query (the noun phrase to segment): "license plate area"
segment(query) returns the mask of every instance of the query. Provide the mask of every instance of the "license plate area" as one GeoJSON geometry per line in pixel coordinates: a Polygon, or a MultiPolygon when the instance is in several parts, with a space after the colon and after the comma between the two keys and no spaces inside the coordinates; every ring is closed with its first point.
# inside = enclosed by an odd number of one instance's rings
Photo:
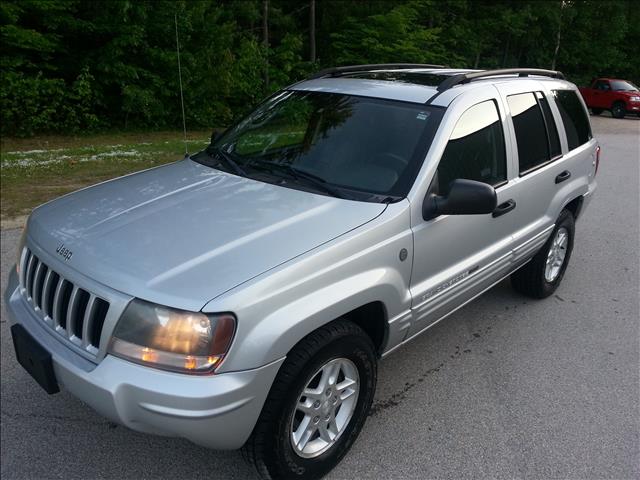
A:
{"type": "Polygon", "coordinates": [[[16,356],[18,361],[21,365],[37,382],[47,393],[52,394],[59,392],[59,387],[54,373],[52,361],[50,353],[41,346],[26,330],[22,325],[16,324],[11,327],[11,332],[16,356]]]}

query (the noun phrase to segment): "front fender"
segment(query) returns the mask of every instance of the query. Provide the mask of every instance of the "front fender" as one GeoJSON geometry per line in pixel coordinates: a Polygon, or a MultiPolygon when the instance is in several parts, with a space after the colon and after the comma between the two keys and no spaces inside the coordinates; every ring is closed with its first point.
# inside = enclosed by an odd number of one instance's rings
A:
{"type": "MultiPolygon", "coordinates": [[[[238,319],[238,330],[228,355],[219,371],[232,371],[254,368],[284,357],[304,337],[323,325],[359,307],[374,302],[382,302],[389,321],[399,317],[410,308],[411,300],[408,285],[410,280],[413,244],[410,228],[408,203],[391,205],[387,212],[371,222],[330,243],[254,280],[210,302],[203,310],[207,312],[233,311],[238,319]],[[405,248],[409,254],[400,261],[399,251],[405,248]]],[[[401,332],[390,332],[395,341],[401,332]]],[[[399,328],[401,322],[395,322],[392,328],[399,328]]]]}
{"type": "Polygon", "coordinates": [[[286,356],[293,346],[309,334],[327,323],[343,316],[354,309],[373,302],[382,302],[386,312],[390,311],[388,305],[396,306],[404,303],[403,294],[398,288],[402,281],[396,272],[383,269],[376,269],[362,273],[328,286],[313,293],[299,298],[268,315],[247,332],[245,337],[234,347],[241,351],[260,351],[260,358],[253,359],[261,364],[286,356]]]}

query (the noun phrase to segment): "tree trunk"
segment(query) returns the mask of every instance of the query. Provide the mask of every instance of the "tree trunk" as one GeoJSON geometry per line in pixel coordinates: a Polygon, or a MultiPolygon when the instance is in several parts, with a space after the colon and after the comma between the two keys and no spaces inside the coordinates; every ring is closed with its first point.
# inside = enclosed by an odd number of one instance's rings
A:
{"type": "Polygon", "coordinates": [[[551,70],[556,70],[556,63],[561,41],[562,16],[562,11],[564,7],[564,0],[560,0],[560,13],[556,41],[551,68],[551,70]]]}
{"type": "Polygon", "coordinates": [[[269,0],[263,0],[263,45],[265,48],[265,65],[264,78],[265,86],[268,90],[269,86],[269,62],[268,57],[269,41],[268,22],[269,4],[269,0]]]}
{"type": "Polygon", "coordinates": [[[511,35],[510,32],[507,38],[505,46],[503,59],[502,64],[502,68],[505,68],[507,63],[508,58],[510,39],[511,35]]]}
{"type": "Polygon", "coordinates": [[[309,19],[309,40],[310,44],[309,51],[309,58],[311,62],[316,62],[316,45],[315,6],[315,0],[310,0],[310,4],[309,19]]]}
{"type": "Polygon", "coordinates": [[[479,49],[476,53],[475,61],[474,63],[474,67],[472,68],[476,69],[478,68],[480,57],[480,51],[479,49]]]}

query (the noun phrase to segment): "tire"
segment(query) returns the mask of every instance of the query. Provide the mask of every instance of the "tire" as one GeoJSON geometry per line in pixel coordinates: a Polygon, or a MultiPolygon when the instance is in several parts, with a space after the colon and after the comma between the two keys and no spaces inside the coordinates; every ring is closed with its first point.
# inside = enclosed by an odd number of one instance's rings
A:
{"type": "Polygon", "coordinates": [[[530,297],[541,299],[549,296],[555,292],[561,282],[569,262],[572,253],[575,231],[574,218],[571,212],[563,209],[558,219],[554,230],[545,244],[531,261],[511,275],[511,282],[514,289],[520,293],[530,297]],[[562,262],[557,270],[551,269],[547,271],[547,260],[552,253],[552,248],[560,233],[566,233],[567,237],[562,262]]]}
{"type": "Polygon", "coordinates": [[[618,118],[619,119],[624,118],[626,111],[624,103],[620,102],[615,102],[612,107],[611,111],[614,118],[618,118]]]}
{"type": "Polygon", "coordinates": [[[596,116],[601,114],[603,111],[603,109],[599,108],[591,108],[591,110],[592,114],[596,116]]]}
{"type": "MultiPolygon", "coordinates": [[[[372,342],[360,327],[346,320],[338,320],[320,328],[303,339],[289,353],[274,382],[257,423],[249,439],[241,450],[245,459],[254,465],[259,475],[265,479],[290,479],[307,480],[320,478],[332,469],[347,453],[363,427],[373,400],[377,377],[377,357],[372,342]],[[329,443],[325,442],[318,429],[306,443],[307,453],[294,445],[293,434],[299,432],[305,420],[312,429],[317,428],[312,422],[322,425],[332,425],[333,432],[339,434],[329,443]],[[332,391],[329,397],[324,397],[332,387],[323,390],[320,384],[325,370],[339,364],[340,368],[335,387],[348,384],[348,378],[356,378],[358,382],[354,387],[344,388],[342,395],[336,390],[332,391]],[[313,418],[298,410],[302,397],[308,404],[303,408],[312,412],[313,418]],[[322,391],[305,397],[301,394],[306,387],[322,391]],[[328,411],[339,401],[340,405],[335,414],[335,420],[328,411]],[[337,427],[342,411],[343,428],[337,427]],[[349,390],[355,390],[346,399],[341,400],[349,390]],[[330,423],[324,423],[324,418],[331,418],[330,423]],[[327,443],[322,450],[322,442],[327,443]]],[[[303,444],[304,433],[299,437],[303,444]]]]}

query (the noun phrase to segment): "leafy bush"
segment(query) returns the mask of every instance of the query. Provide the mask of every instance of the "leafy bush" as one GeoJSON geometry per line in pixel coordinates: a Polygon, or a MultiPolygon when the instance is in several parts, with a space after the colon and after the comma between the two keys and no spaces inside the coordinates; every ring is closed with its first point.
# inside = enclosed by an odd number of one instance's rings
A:
{"type": "Polygon", "coordinates": [[[60,111],[63,104],[63,99],[66,95],[65,81],[58,79],[47,79],[40,73],[33,77],[28,77],[21,73],[9,72],[2,76],[2,87],[0,91],[2,124],[2,135],[28,136],[37,133],[55,130],[61,118],[60,111]]]}
{"type": "Polygon", "coordinates": [[[229,124],[273,91],[301,79],[314,70],[344,64],[390,62],[438,63],[458,67],[486,68],[521,67],[557,68],[577,83],[601,75],[622,77],[638,83],[640,76],[637,47],[640,42],[640,10],[633,0],[609,0],[603,11],[602,2],[555,0],[366,0],[355,1],[333,0],[312,1],[288,0],[112,0],[100,3],[93,0],[44,1],[4,0],[0,2],[1,134],[22,136],[51,132],[69,133],[103,129],[182,128],[174,17],[178,19],[187,128],[212,128],[229,124]],[[310,9],[315,4],[316,59],[310,62],[310,9]],[[263,10],[268,7],[268,46],[264,43],[263,10]]]}

